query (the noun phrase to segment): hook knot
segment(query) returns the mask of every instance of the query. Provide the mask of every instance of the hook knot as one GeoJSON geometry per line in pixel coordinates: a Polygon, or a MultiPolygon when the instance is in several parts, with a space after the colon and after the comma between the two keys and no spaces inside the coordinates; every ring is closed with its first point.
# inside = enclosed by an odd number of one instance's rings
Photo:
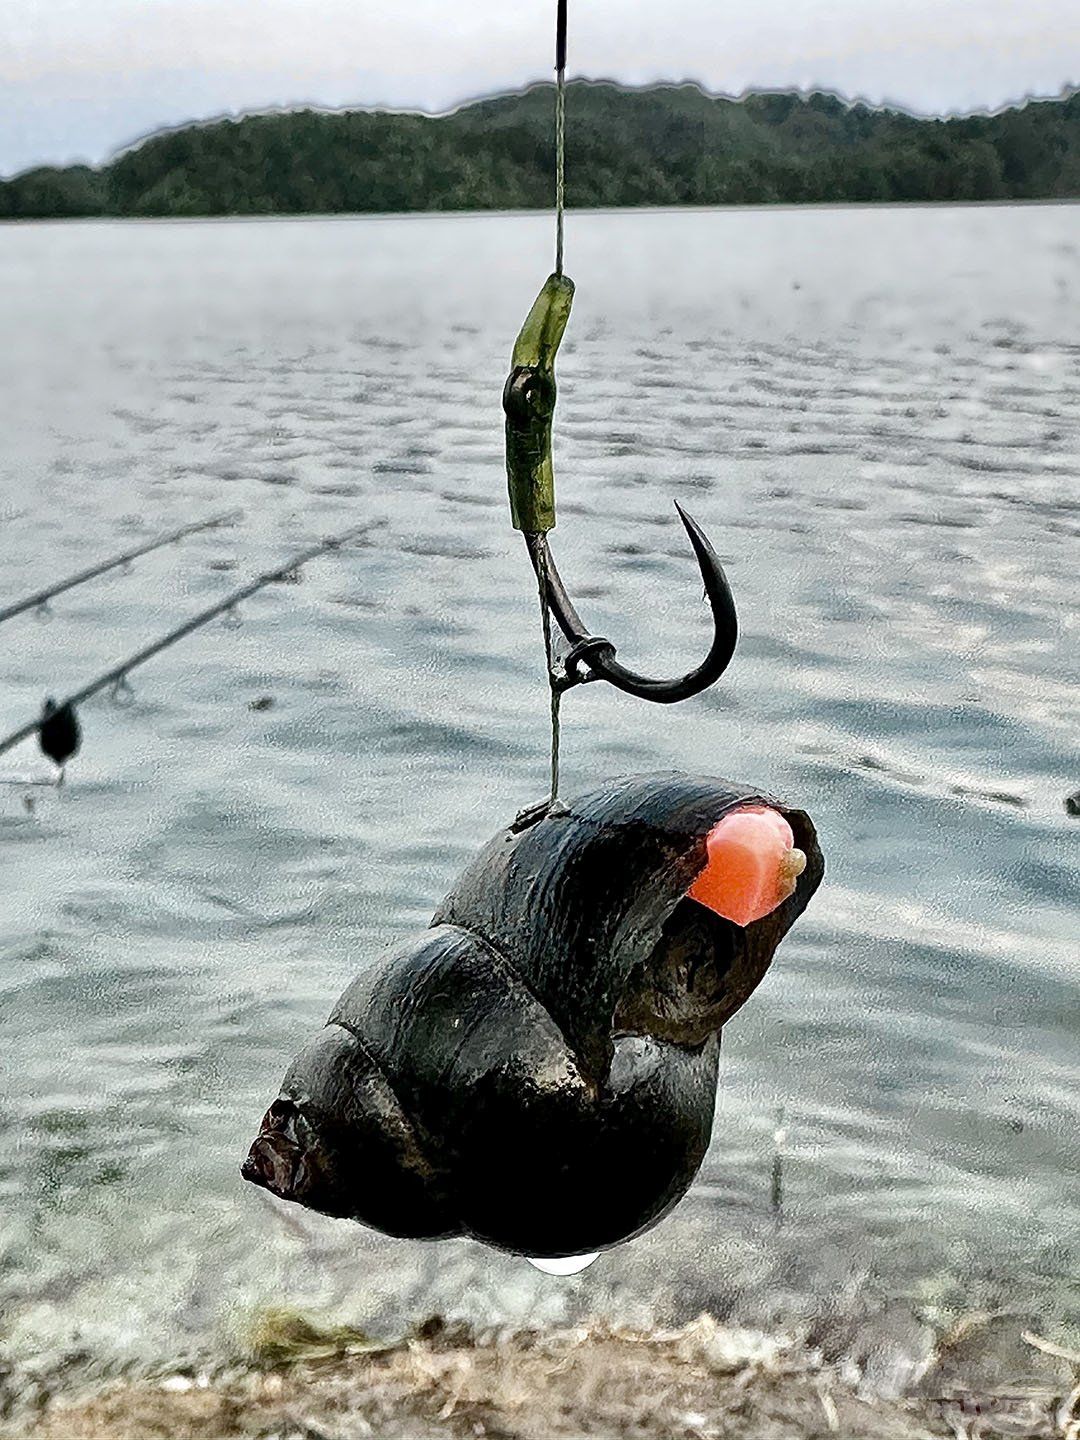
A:
{"type": "Polygon", "coordinates": [[[587,683],[603,677],[589,664],[592,659],[603,655],[610,660],[615,654],[615,645],[603,636],[586,636],[574,644],[561,659],[562,672],[555,681],[558,688],[565,691],[579,684],[587,683]]]}

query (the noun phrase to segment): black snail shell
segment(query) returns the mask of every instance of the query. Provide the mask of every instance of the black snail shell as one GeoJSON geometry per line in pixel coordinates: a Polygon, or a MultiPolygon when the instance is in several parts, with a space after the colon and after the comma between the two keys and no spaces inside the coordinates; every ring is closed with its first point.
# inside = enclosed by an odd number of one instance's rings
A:
{"type": "Polygon", "coordinates": [[[283,1198],[399,1236],[430,1239],[465,1234],[512,1252],[551,1257],[600,1251],[655,1224],[686,1192],[704,1157],[711,1134],[721,1028],[761,981],[777,946],[821,881],[824,862],[808,815],[728,781],[672,773],[615,780],[524,827],[501,830],[469,866],[424,933],[402,944],[345,990],[324,1029],[293,1063],[243,1166],[243,1176],[283,1198]],[[737,811],[765,807],[783,817],[807,863],[789,895],[761,918],[739,926],[686,894],[711,862],[706,842],[721,820],[737,811]]]}

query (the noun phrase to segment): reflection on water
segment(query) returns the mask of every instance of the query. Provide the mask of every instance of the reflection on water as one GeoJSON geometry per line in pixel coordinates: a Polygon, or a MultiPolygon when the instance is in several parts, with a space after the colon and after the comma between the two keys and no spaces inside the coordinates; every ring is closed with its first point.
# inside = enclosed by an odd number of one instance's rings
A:
{"type": "MultiPolygon", "coordinates": [[[[643,670],[679,672],[701,656],[709,624],[671,497],[685,498],[728,566],[744,633],[731,674],[708,696],[664,712],[594,685],[567,698],[565,788],[622,770],[698,768],[763,786],[812,811],[830,862],[828,879],[757,995],[726,1032],[714,1142],[698,1185],[660,1228],[561,1282],[464,1241],[415,1246],[291,1209],[242,1184],[237,1165],[285,1063],[351,976],[389,941],[424,924],[474,846],[545,790],[546,706],[530,573],[505,509],[500,398],[510,343],[549,263],[549,223],[528,216],[0,228],[7,343],[0,354],[7,417],[0,466],[2,601],[138,537],[240,504],[241,528],[197,537],[57,602],[51,625],[24,616],[2,630],[0,726],[4,731],[302,544],[370,516],[390,522],[376,546],[312,563],[299,586],[267,591],[244,607],[242,630],[211,629],[140,671],[132,709],[93,703],[65,793],[0,786],[3,904],[0,908],[0,1299],[12,1349],[136,1355],[221,1344],[265,1301],[320,1307],[378,1331],[431,1311],[539,1323],[589,1311],[644,1322],[710,1309],[756,1322],[830,1324],[841,1348],[885,1315],[895,1348],[915,1346],[916,1321],[985,1303],[1074,1316],[1080,1205],[1073,1185],[1080,1104],[1075,829],[1061,802],[1076,786],[1079,406],[1076,397],[1080,230],[1075,207],[572,216],[567,245],[579,297],[560,361],[558,559],[591,624],[643,670]],[[774,1215],[775,1116],[784,1113],[783,1210],[774,1215]]],[[[43,773],[30,747],[0,761],[9,776],[43,773]]]]}

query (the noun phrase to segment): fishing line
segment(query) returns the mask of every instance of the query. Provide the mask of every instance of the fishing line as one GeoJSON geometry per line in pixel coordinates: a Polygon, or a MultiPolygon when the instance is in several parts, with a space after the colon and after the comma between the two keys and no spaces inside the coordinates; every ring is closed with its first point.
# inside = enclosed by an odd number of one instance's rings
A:
{"type": "MultiPolygon", "coordinates": [[[[562,277],[564,260],[565,159],[565,73],[567,53],[567,0],[557,0],[556,29],[556,97],[555,132],[556,176],[556,219],[555,274],[562,277]]],[[[537,570],[545,654],[550,694],[550,726],[551,734],[549,807],[554,807],[558,802],[560,771],[560,710],[562,689],[556,677],[546,564],[541,564],[537,570]]]]}
{"type": "Polygon", "coordinates": [[[565,187],[565,76],[567,41],[567,0],[557,0],[556,41],[556,235],[555,274],[559,276],[563,274],[565,187]]]}
{"type": "Polygon", "coordinates": [[[538,583],[544,645],[550,695],[550,727],[551,731],[549,808],[554,807],[558,801],[560,770],[560,712],[562,688],[557,675],[548,591],[546,564],[542,562],[538,568],[538,583]]]}

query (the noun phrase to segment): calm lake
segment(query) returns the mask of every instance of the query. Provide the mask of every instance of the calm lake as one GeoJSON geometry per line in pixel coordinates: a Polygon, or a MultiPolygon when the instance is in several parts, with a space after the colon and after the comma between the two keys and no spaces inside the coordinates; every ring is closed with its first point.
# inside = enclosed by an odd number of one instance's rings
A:
{"type": "Polygon", "coordinates": [[[664,1324],[707,1309],[745,1324],[797,1327],[869,1359],[882,1387],[901,1382],[927,1334],[969,1309],[1007,1306],[1039,1323],[1080,1322],[1080,955],[1076,876],[1080,827],[1061,803],[1080,783],[1080,206],[572,214],[566,263],[579,288],[561,365],[555,442],[561,518],[552,546],[584,616],[636,669],[678,673],[705,652],[709,617],[672,498],[699,518],[725,561],[743,626],[735,663],[714,691],[669,710],[592,685],[564,703],[564,791],[619,773],[681,767],[757,784],[812,813],[827,857],[827,879],[752,1001],[726,1029],[713,1146],[696,1186],[665,1223],[567,1281],[464,1241],[413,1245],[287,1207],[240,1181],[239,1163],[286,1066],[353,975],[393,940],[423,926],[474,848],[546,787],[547,709],[533,580],[505,504],[500,396],[514,334],[550,266],[551,223],[537,215],[0,227],[0,605],[161,530],[238,506],[243,522],[160,552],[0,631],[0,731],[5,732],[295,549],[367,518],[387,523],[370,545],[309,564],[299,585],[273,586],[243,607],[241,629],[213,625],[135,674],[133,704],[92,701],[64,790],[22,783],[51,773],[31,743],[0,759],[0,1331],[14,1361],[143,1360],[228,1349],[263,1305],[288,1304],[389,1334],[435,1311],[480,1322],[548,1323],[589,1315],[664,1324]],[[770,1199],[779,1154],[783,1204],[770,1199]]]}

